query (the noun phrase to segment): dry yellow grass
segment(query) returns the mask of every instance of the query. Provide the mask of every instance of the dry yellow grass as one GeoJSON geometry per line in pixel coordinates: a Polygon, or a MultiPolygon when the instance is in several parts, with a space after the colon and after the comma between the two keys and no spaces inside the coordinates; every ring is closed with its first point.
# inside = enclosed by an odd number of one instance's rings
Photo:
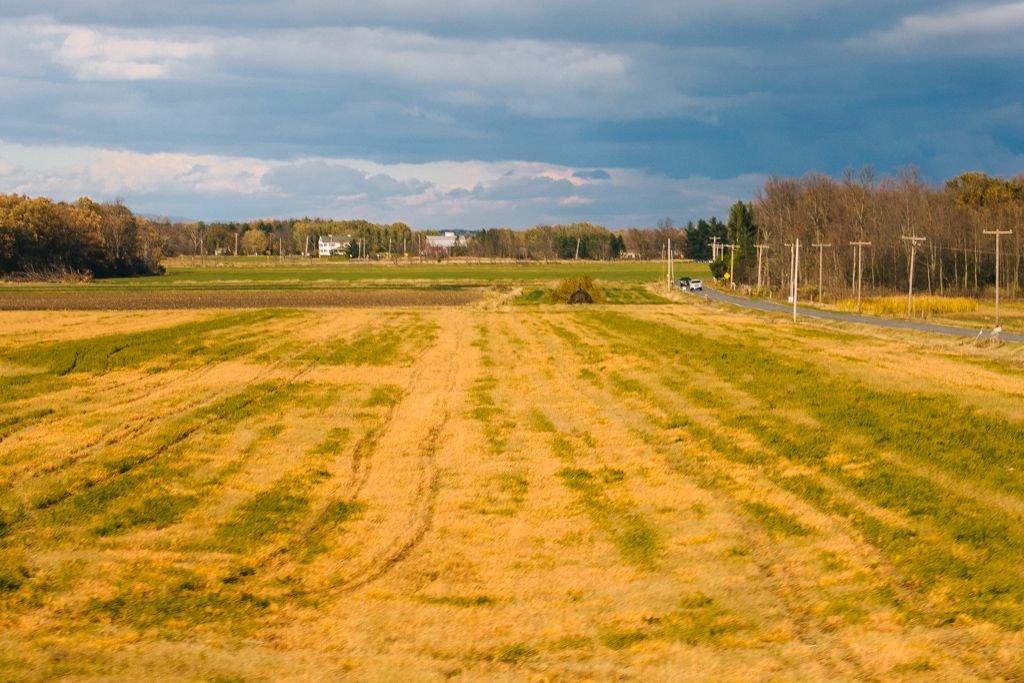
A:
{"type": "MultiPolygon", "coordinates": [[[[978,310],[979,305],[977,300],[963,297],[933,296],[919,294],[913,298],[913,312],[915,317],[928,318],[934,316],[962,313],[969,313],[978,310]]],[[[862,309],[865,314],[878,316],[901,317],[906,314],[907,306],[907,298],[900,296],[890,296],[888,297],[870,297],[862,300],[862,309]]],[[[839,310],[848,311],[857,311],[857,303],[855,299],[846,299],[837,302],[836,306],[839,310]]]]}
{"type": "MultiPolygon", "coordinates": [[[[1021,598],[1011,580],[990,606],[964,598],[974,579],[928,574],[924,551],[947,549],[978,576],[1002,569],[935,507],[913,513],[869,486],[880,467],[891,467],[992,511],[996,536],[1002,515],[1020,516],[1021,491],[984,473],[965,477],[949,459],[925,463],[895,435],[882,453],[871,427],[854,421],[840,428],[827,396],[865,414],[885,407],[888,394],[972,416],[984,387],[1003,408],[985,413],[1010,433],[1022,424],[1017,367],[951,345],[926,358],[900,337],[848,336],[830,326],[795,330],[748,315],[727,314],[694,302],[665,307],[527,310],[489,306],[396,312],[339,309],[238,319],[230,329],[207,332],[209,344],[140,353],[110,370],[49,376],[33,359],[53,357],[36,344],[143,332],[231,314],[8,314],[1,336],[4,422],[0,421],[0,668],[9,679],[362,680],[640,680],[1009,679],[1024,677],[1024,642],[1006,606],[1021,598]],[[913,549],[871,531],[870,520],[916,535],[913,549]],[[804,390],[807,377],[834,383],[813,397],[804,390]]],[[[994,536],[1008,564],[1024,558],[994,536]]]]}

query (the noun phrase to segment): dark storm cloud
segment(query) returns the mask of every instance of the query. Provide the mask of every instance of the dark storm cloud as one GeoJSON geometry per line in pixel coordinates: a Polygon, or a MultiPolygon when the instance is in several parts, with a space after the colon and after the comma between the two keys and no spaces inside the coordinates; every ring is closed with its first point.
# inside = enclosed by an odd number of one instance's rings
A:
{"type": "MultiPolygon", "coordinates": [[[[437,188],[448,201],[560,202],[565,211],[605,204],[601,197],[585,197],[567,180],[612,182],[611,169],[643,169],[646,179],[735,178],[766,174],[838,173],[848,165],[873,164],[881,173],[912,163],[934,181],[970,168],[1006,174],[1019,171],[1022,117],[1024,77],[1017,66],[1023,53],[1024,3],[769,0],[765,2],[649,0],[626,2],[463,0],[431,3],[397,0],[361,4],[306,0],[289,3],[98,1],[8,0],[0,11],[0,136],[26,157],[6,161],[21,168],[55,145],[262,159],[273,169],[259,187],[291,197],[297,214],[319,197],[361,194],[383,202],[428,191],[435,179],[375,178],[335,160],[356,159],[387,164],[456,161],[528,161],[568,168],[565,178],[525,174],[512,181],[437,188]],[[283,165],[295,159],[312,159],[312,166],[283,165]]],[[[624,205],[612,215],[640,215],[634,192],[615,196],[624,205]]]]}

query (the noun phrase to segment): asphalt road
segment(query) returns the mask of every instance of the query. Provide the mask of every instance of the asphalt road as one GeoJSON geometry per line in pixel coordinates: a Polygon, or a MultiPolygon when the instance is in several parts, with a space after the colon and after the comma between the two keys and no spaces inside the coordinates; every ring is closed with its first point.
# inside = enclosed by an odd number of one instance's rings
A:
{"type": "MultiPolygon", "coordinates": [[[[991,337],[991,329],[982,330],[934,324],[925,322],[880,318],[860,315],[806,308],[797,306],[797,317],[806,317],[878,326],[887,328],[911,330],[963,337],[987,339],[991,337]]],[[[713,289],[705,289],[698,292],[687,292],[693,296],[704,297],[714,301],[765,312],[792,315],[792,305],[772,302],[735,295],[713,289]]],[[[1024,343],[1024,335],[1003,332],[1001,336],[1002,341],[1024,343]]]]}

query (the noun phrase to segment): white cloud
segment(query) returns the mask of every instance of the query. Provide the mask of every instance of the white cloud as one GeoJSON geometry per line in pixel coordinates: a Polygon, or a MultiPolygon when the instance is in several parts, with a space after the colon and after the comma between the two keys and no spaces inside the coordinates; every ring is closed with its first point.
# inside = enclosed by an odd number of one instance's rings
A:
{"type": "Polygon", "coordinates": [[[94,148],[49,148],[0,143],[0,160],[0,176],[0,192],[15,192],[70,200],[85,194],[101,201],[121,197],[132,209],[145,213],[185,215],[203,219],[248,219],[266,215],[287,216],[315,215],[343,218],[360,217],[387,222],[403,220],[416,227],[455,227],[476,228],[500,225],[522,228],[541,223],[588,220],[616,227],[651,225],[666,214],[682,220],[723,214],[735,200],[751,198],[764,179],[756,174],[721,180],[698,177],[676,179],[632,169],[606,168],[599,175],[571,166],[523,161],[476,161],[386,165],[358,159],[314,158],[275,160],[246,157],[135,152],[94,148]]]}
{"type": "Polygon", "coordinates": [[[1024,43],[1021,39],[1021,32],[1024,28],[1024,1],[980,6],[960,6],[929,14],[912,15],[902,18],[897,26],[887,30],[875,32],[850,42],[857,46],[868,49],[881,49],[901,53],[912,53],[924,49],[930,52],[934,50],[952,54],[976,53],[980,54],[1017,53],[1024,52],[1024,43]]]}
{"type": "Polygon", "coordinates": [[[52,27],[51,32],[68,31],[54,57],[55,61],[73,74],[78,80],[127,80],[160,79],[172,77],[178,68],[193,60],[211,54],[212,48],[205,43],[162,39],[141,31],[113,31],[109,29],[99,30],[77,27],[52,27]]]}

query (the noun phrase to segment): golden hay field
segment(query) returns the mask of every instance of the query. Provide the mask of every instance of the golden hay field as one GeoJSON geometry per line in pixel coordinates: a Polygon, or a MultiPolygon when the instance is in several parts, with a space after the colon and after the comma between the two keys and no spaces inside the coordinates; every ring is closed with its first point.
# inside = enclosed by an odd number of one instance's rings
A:
{"type": "Polygon", "coordinates": [[[17,681],[72,680],[578,680],[1024,679],[1024,372],[1017,348],[979,349],[959,341],[731,313],[690,299],[662,306],[524,307],[485,302],[466,307],[228,311],[0,312],[0,678],[17,681]]]}

